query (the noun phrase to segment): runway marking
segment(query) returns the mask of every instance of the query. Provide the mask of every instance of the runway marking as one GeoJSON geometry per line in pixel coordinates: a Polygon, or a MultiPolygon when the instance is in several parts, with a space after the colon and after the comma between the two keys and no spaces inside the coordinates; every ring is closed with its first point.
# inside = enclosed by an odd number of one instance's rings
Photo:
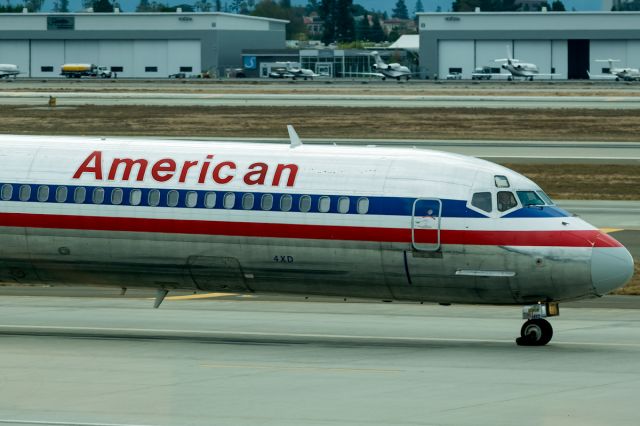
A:
{"type": "MultiPolygon", "coordinates": [[[[515,339],[490,339],[423,337],[399,336],[373,336],[330,334],[302,333],[284,333],[253,331],[230,331],[216,330],[206,331],[194,330],[160,329],[116,328],[94,327],[60,326],[14,325],[0,324],[0,333],[10,334],[12,330],[30,330],[34,333],[39,331],[77,332],[81,331],[121,333],[143,333],[148,334],[153,333],[178,335],[185,338],[192,336],[249,336],[279,338],[315,338],[359,341],[424,342],[475,343],[513,343],[515,339]]],[[[554,340],[551,344],[560,345],[585,346],[620,347],[640,348],[640,343],[624,343],[610,342],[606,343],[596,342],[571,342],[554,340]]],[[[130,337],[144,338],[144,335],[130,337]]],[[[114,337],[106,334],[105,337],[114,337]]]]}
{"type": "Polygon", "coordinates": [[[300,371],[316,371],[339,372],[364,373],[368,373],[372,372],[377,373],[398,373],[406,370],[394,369],[390,369],[344,368],[322,367],[293,367],[273,365],[263,365],[241,364],[202,364],[201,367],[210,368],[229,368],[252,369],[277,370],[300,371]]]}
{"type": "Polygon", "coordinates": [[[600,231],[606,234],[613,233],[621,231],[624,231],[624,229],[616,228],[601,228],[600,231]]]}
{"type": "MultiPolygon", "coordinates": [[[[178,296],[174,296],[166,297],[165,301],[166,300],[183,300],[204,299],[215,298],[231,296],[246,296],[236,293],[224,293],[208,293],[188,295],[178,296]]],[[[147,299],[151,300],[154,298],[149,298],[147,299]]]]}

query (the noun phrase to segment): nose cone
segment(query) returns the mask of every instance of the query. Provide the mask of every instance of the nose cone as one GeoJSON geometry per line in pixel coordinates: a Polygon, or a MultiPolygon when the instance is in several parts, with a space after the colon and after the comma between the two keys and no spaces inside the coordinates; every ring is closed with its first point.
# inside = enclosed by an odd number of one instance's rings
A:
{"type": "Polygon", "coordinates": [[[603,295],[621,287],[629,281],[634,272],[634,261],[627,249],[618,243],[617,246],[611,246],[611,240],[618,242],[609,236],[603,234],[598,239],[592,250],[591,270],[592,284],[595,290],[598,295],[603,295]]]}

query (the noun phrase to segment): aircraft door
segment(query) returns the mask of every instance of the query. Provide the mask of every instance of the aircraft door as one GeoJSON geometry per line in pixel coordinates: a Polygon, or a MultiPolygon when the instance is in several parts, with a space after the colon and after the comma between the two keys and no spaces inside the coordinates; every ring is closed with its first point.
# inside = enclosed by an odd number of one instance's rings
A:
{"type": "Polygon", "coordinates": [[[192,279],[200,290],[211,291],[227,291],[246,292],[251,290],[246,284],[242,270],[239,261],[235,258],[231,257],[197,256],[189,256],[188,261],[189,271],[192,279]]]}
{"type": "Polygon", "coordinates": [[[421,198],[414,201],[412,210],[411,229],[412,246],[414,250],[423,251],[437,251],[440,247],[440,232],[442,205],[441,200],[434,198],[421,198]]]}

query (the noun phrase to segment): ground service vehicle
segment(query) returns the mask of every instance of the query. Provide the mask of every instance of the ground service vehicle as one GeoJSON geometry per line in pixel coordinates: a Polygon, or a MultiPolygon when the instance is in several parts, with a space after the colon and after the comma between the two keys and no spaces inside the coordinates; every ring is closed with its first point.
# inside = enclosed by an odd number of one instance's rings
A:
{"type": "Polygon", "coordinates": [[[80,78],[84,76],[89,77],[111,78],[114,74],[106,67],[102,66],[98,66],[94,64],[65,64],[61,66],[61,75],[65,76],[69,78],[80,78]]]}

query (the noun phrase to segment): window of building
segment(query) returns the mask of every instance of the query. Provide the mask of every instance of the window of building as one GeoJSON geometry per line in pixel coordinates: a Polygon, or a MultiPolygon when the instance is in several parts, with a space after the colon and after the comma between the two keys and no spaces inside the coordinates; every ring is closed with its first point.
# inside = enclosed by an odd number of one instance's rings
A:
{"type": "Polygon", "coordinates": [[[214,208],[216,203],[216,193],[214,192],[207,192],[205,195],[204,200],[204,204],[206,208],[214,208]]]}
{"type": "Polygon", "coordinates": [[[193,68],[189,66],[181,66],[180,68],[180,72],[192,72],[193,68]]]}
{"type": "Polygon", "coordinates": [[[54,67],[52,66],[41,66],[41,72],[52,72],[54,71],[54,67]]]}
{"type": "Polygon", "coordinates": [[[129,204],[133,206],[137,206],[141,203],[142,193],[140,189],[132,189],[129,195],[129,204]]]}
{"type": "Polygon", "coordinates": [[[76,187],[74,191],[74,202],[78,204],[84,203],[86,198],[86,189],[83,187],[76,187]]]}
{"type": "Polygon", "coordinates": [[[13,186],[9,184],[3,184],[0,191],[0,198],[3,200],[10,200],[12,197],[13,190],[13,186]]]}
{"type": "Polygon", "coordinates": [[[281,196],[280,201],[280,210],[286,212],[291,210],[292,204],[292,199],[291,195],[286,194],[281,196]]]}
{"type": "Polygon", "coordinates": [[[20,201],[27,201],[30,199],[31,193],[31,187],[28,185],[21,185],[19,191],[19,197],[20,201]]]}
{"type": "Polygon", "coordinates": [[[151,72],[155,73],[158,72],[158,67],[156,66],[146,66],[145,68],[145,72],[151,72]]]}
{"type": "Polygon", "coordinates": [[[330,209],[330,197],[326,196],[321,196],[318,201],[318,208],[319,212],[324,213],[328,212],[330,209]]]}
{"type": "Polygon", "coordinates": [[[273,205],[273,195],[271,194],[263,194],[261,198],[261,209],[267,211],[272,209],[273,205]]]}
{"type": "Polygon", "coordinates": [[[123,72],[123,66],[111,66],[110,68],[111,72],[123,72]]]}
{"type": "Polygon", "coordinates": [[[174,207],[178,205],[179,199],[179,195],[178,191],[174,190],[170,190],[167,194],[167,206],[170,207],[174,207]]]}
{"type": "Polygon", "coordinates": [[[112,190],[111,195],[111,204],[115,205],[119,205],[122,203],[123,199],[123,190],[120,188],[116,188],[112,190]]]}
{"type": "Polygon", "coordinates": [[[66,186],[59,186],[56,188],[56,192],[55,197],[57,202],[62,203],[66,202],[68,194],[68,190],[66,186]]]}
{"type": "Polygon", "coordinates": [[[455,73],[460,74],[462,73],[462,68],[460,67],[452,67],[450,68],[449,69],[449,73],[451,74],[455,73]]]}
{"type": "Polygon", "coordinates": [[[189,191],[186,195],[185,200],[185,204],[188,208],[192,208],[196,206],[198,200],[198,196],[197,192],[193,191],[189,191]]]}
{"type": "Polygon", "coordinates": [[[350,206],[350,199],[347,197],[340,197],[338,200],[338,212],[343,214],[348,213],[350,206]]]}
{"type": "Polygon", "coordinates": [[[223,207],[226,209],[230,209],[234,208],[235,204],[235,193],[229,192],[225,194],[223,198],[223,207]]]}
{"type": "Polygon", "coordinates": [[[509,191],[500,191],[497,195],[497,202],[498,209],[501,213],[517,206],[517,202],[515,197],[513,193],[509,191]]]}
{"type": "Polygon", "coordinates": [[[148,205],[154,207],[159,205],[160,201],[160,191],[156,189],[153,189],[149,191],[148,196],[148,205]]]}
{"type": "Polygon", "coordinates": [[[49,187],[45,185],[41,186],[39,186],[37,192],[37,200],[40,202],[44,202],[48,201],[49,195],[49,187]]]}
{"type": "Polygon", "coordinates": [[[94,188],[92,196],[92,202],[95,204],[102,204],[104,201],[105,192],[103,188],[97,187],[99,188],[94,188]]]}
{"type": "Polygon", "coordinates": [[[299,204],[299,210],[302,212],[308,212],[311,208],[311,197],[307,195],[302,195],[304,196],[300,197],[299,204]]]}
{"type": "Polygon", "coordinates": [[[491,192],[478,192],[473,194],[472,199],[471,205],[477,208],[486,212],[492,212],[492,196],[491,192]]]}
{"type": "Polygon", "coordinates": [[[243,195],[242,200],[242,208],[246,210],[249,210],[253,208],[254,204],[254,195],[250,193],[247,193],[243,195]]]}
{"type": "Polygon", "coordinates": [[[357,206],[357,210],[358,214],[364,214],[368,213],[369,207],[369,199],[365,197],[363,197],[358,199],[357,206]]]}

